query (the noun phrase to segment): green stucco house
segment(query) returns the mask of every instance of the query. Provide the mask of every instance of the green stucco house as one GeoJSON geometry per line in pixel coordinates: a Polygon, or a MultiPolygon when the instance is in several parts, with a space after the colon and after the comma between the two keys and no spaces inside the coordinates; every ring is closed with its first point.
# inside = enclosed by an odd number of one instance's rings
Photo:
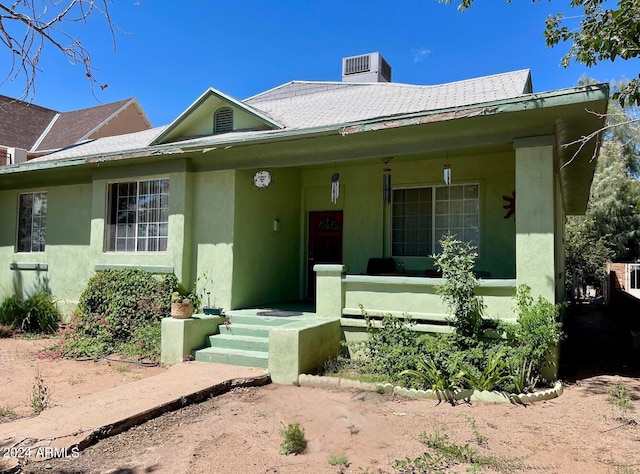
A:
{"type": "Polygon", "coordinates": [[[528,69],[439,85],[405,85],[391,82],[391,69],[378,53],[343,60],[343,82],[291,82],[241,101],[210,88],[169,125],[135,133],[89,141],[25,163],[0,168],[0,205],[5,224],[0,228],[0,291],[4,297],[12,292],[13,283],[45,278],[53,294],[72,307],[94,271],[131,265],[157,272],[174,272],[186,286],[205,275],[214,302],[230,310],[304,300],[314,301],[316,317],[339,322],[346,333],[361,326],[359,304],[371,314],[412,314],[427,330],[447,316],[435,289],[440,281],[429,256],[438,251],[438,239],[449,231],[477,246],[480,289],[490,317],[512,318],[512,297],[518,284],[527,283],[535,293],[555,302],[564,299],[563,227],[566,215],[584,213],[599,147],[599,135],[582,144],[578,140],[601,129],[608,99],[607,85],[592,85],[534,94],[528,69]]]}

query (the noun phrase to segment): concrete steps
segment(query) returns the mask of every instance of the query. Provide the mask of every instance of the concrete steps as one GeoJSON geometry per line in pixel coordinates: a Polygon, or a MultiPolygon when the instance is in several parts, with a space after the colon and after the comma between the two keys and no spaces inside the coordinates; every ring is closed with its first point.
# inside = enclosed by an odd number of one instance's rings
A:
{"type": "Polygon", "coordinates": [[[195,356],[196,361],[208,362],[235,365],[249,367],[257,367],[268,368],[268,352],[260,351],[254,351],[225,348],[210,347],[196,351],[195,356]]]}
{"type": "Polygon", "coordinates": [[[229,314],[229,323],[219,326],[218,333],[208,336],[208,347],[195,351],[195,360],[199,361],[237,365],[242,366],[268,368],[269,342],[269,328],[293,322],[294,318],[265,317],[239,313],[229,314]]]}

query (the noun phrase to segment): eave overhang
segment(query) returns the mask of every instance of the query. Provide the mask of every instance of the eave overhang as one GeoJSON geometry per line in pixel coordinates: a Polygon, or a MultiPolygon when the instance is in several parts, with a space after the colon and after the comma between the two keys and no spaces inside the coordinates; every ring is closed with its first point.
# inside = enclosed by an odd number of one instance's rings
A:
{"type": "MultiPolygon", "coordinates": [[[[302,166],[331,162],[360,160],[382,157],[437,153],[447,150],[451,153],[487,146],[500,145],[510,150],[514,141],[523,138],[552,135],[556,137],[555,161],[567,214],[584,213],[602,134],[610,89],[605,85],[594,85],[523,96],[519,98],[464,107],[379,118],[372,120],[307,129],[286,129],[245,132],[206,137],[118,152],[57,160],[31,162],[0,168],[0,187],[15,186],[17,181],[29,181],[27,170],[35,172],[32,178],[48,170],[86,168],[85,175],[90,176],[90,169],[100,166],[119,166],[133,162],[140,163],[177,159],[190,159],[194,169],[244,169],[265,166],[302,166]],[[582,137],[592,137],[581,143],[582,137]]],[[[81,169],[72,174],[82,174],[81,169]]]]}

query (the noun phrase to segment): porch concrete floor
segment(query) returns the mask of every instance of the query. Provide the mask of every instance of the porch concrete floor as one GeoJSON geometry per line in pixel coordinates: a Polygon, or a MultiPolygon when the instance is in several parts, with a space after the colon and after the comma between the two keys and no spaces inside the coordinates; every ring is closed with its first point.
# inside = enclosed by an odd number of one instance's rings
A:
{"type": "Polygon", "coordinates": [[[266,312],[298,313],[302,313],[298,315],[271,316],[274,317],[279,317],[292,320],[307,319],[316,319],[315,306],[315,302],[306,300],[304,301],[299,301],[279,302],[262,305],[256,305],[251,307],[225,311],[225,315],[230,316],[238,315],[247,316],[261,316],[257,313],[266,312]]]}

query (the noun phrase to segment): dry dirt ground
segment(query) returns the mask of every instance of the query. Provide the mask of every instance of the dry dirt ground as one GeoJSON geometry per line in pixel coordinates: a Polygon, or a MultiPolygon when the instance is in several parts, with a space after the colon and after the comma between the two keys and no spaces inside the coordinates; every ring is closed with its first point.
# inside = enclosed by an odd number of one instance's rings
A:
{"type": "MultiPolygon", "coordinates": [[[[450,405],[365,392],[338,391],[304,387],[270,385],[258,388],[242,389],[172,412],[89,447],[78,458],[31,462],[22,468],[27,473],[314,473],[378,473],[399,472],[393,468],[393,460],[422,455],[427,449],[420,441],[420,433],[448,439],[447,443],[462,447],[467,444],[492,465],[480,472],[611,473],[640,473],[640,407],[640,379],[600,374],[569,384],[561,398],[528,406],[498,405],[481,403],[450,405]],[[287,456],[278,454],[283,426],[296,422],[304,429],[308,445],[305,454],[287,456]],[[623,383],[631,399],[626,413],[612,405],[608,396],[609,387],[619,382],[623,383]]],[[[0,408],[13,407],[17,415],[29,415],[28,401],[35,369],[39,367],[54,403],[158,373],[162,368],[146,368],[105,361],[98,363],[39,359],[36,354],[51,341],[0,339],[0,408]]],[[[471,465],[441,463],[442,472],[467,472],[471,465]]]]}

